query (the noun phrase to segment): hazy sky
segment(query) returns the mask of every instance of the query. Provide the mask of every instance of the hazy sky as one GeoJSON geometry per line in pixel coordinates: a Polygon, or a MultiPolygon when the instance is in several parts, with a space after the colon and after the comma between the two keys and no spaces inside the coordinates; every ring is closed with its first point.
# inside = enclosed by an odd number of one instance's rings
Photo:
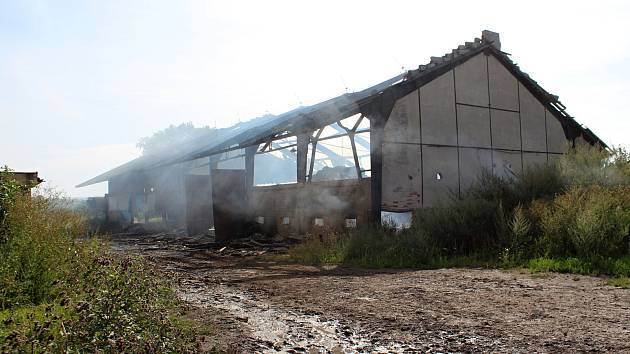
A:
{"type": "Polygon", "coordinates": [[[134,145],[141,138],[169,125],[184,122],[221,127],[268,113],[278,114],[302,104],[306,106],[348,91],[356,91],[428,62],[430,55],[439,56],[490,29],[500,33],[503,50],[547,90],[560,96],[568,112],[610,144],[629,146],[630,74],[630,2],[618,1],[531,1],[519,2],[447,1],[308,1],[142,1],[0,0],[0,162],[18,170],[38,170],[42,178],[73,196],[103,195],[106,184],[75,190],[74,185],[140,155],[134,145]]]}

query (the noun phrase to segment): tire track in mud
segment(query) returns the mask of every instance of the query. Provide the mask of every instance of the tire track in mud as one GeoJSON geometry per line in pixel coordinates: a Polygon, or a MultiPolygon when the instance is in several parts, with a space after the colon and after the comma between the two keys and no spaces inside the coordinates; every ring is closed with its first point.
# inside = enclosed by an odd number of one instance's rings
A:
{"type": "Polygon", "coordinates": [[[241,322],[250,340],[258,346],[260,351],[265,353],[278,352],[339,353],[374,352],[407,352],[421,350],[407,344],[399,343],[379,343],[369,339],[369,335],[360,329],[343,324],[334,319],[326,319],[318,314],[309,314],[280,308],[245,292],[223,284],[217,284],[210,286],[201,281],[181,279],[179,283],[178,296],[189,304],[195,307],[224,310],[241,322]]]}
{"type": "Polygon", "coordinates": [[[533,275],[526,273],[479,269],[395,270],[372,270],[300,266],[276,257],[260,257],[257,249],[228,250],[208,248],[205,242],[164,236],[143,237],[125,235],[113,238],[113,248],[118,252],[128,252],[145,257],[165,279],[170,279],[180,298],[186,302],[185,314],[210,330],[201,340],[203,350],[245,353],[300,352],[519,352],[629,352],[630,294],[628,290],[604,285],[605,279],[583,276],[552,274],[533,275]]]}

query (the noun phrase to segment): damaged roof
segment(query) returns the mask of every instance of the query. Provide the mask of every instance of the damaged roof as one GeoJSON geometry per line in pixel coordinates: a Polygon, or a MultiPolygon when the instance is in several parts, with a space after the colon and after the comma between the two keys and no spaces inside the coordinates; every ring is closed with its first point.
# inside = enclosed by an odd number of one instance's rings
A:
{"type": "Polygon", "coordinates": [[[511,60],[508,53],[502,52],[498,34],[490,31],[483,31],[482,38],[478,38],[459,46],[441,57],[432,57],[429,63],[400,75],[391,78],[359,92],[347,93],[310,106],[300,107],[276,116],[267,115],[241,123],[229,128],[219,129],[211,134],[174,147],[167,154],[142,156],[82,183],[76,186],[81,187],[109,180],[115,176],[193,160],[217,154],[229,150],[260,144],[277,135],[285,132],[298,133],[310,131],[370,109],[371,105],[383,97],[387,96],[395,100],[402,97],[481,52],[494,56],[541,101],[550,112],[559,119],[567,137],[573,139],[580,136],[590,143],[608,146],[591,131],[578,123],[566,111],[566,107],[559,101],[558,96],[549,93],[527,74],[520,69],[518,65],[511,60]]]}

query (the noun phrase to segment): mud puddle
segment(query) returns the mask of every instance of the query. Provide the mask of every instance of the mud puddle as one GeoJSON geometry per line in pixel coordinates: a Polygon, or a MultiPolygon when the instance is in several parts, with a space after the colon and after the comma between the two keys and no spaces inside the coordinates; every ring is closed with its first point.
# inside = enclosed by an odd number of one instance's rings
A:
{"type": "Polygon", "coordinates": [[[390,342],[382,343],[370,338],[370,334],[358,328],[345,325],[334,319],[327,319],[318,314],[311,314],[279,308],[240,290],[224,285],[216,285],[209,287],[200,281],[181,280],[178,289],[178,296],[189,304],[203,308],[220,309],[227,311],[231,316],[241,322],[241,326],[246,329],[250,336],[249,340],[259,345],[259,351],[265,353],[283,352],[288,353],[344,353],[369,352],[407,352],[420,350],[407,344],[390,342]]]}

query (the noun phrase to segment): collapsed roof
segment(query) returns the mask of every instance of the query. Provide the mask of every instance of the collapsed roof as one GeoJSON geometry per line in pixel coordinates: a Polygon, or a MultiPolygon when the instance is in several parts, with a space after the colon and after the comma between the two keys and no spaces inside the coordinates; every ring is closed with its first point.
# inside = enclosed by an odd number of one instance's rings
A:
{"type": "Polygon", "coordinates": [[[82,183],[76,186],[81,187],[109,180],[114,177],[132,172],[148,170],[158,167],[189,161],[218,154],[227,151],[260,144],[280,134],[296,134],[311,131],[351,116],[373,110],[374,105],[382,102],[383,96],[395,100],[402,97],[483,51],[495,57],[522,83],[529,89],[560,122],[567,137],[572,140],[579,136],[588,142],[606,147],[606,144],[591,131],[578,123],[566,111],[566,107],[559,101],[558,96],[549,93],[509,58],[509,54],[501,51],[498,33],[483,31],[482,38],[475,38],[473,42],[467,42],[441,57],[432,57],[429,63],[387,80],[359,92],[347,93],[310,106],[300,107],[276,116],[267,115],[241,123],[229,128],[219,129],[211,135],[201,137],[175,147],[163,154],[142,156],[82,183]]]}

